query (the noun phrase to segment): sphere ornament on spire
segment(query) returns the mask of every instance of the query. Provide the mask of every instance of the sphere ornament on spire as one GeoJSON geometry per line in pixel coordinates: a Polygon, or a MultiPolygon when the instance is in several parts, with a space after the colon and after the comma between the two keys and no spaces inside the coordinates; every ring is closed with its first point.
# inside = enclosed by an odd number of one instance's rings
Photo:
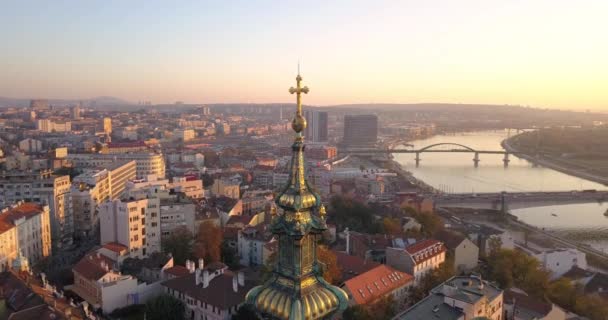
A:
{"type": "Polygon", "coordinates": [[[296,88],[290,88],[289,92],[297,95],[297,111],[292,126],[296,134],[292,148],[292,156],[289,182],[276,197],[276,203],[283,211],[279,214],[271,212],[273,218],[270,223],[270,229],[278,241],[279,246],[277,259],[271,278],[264,284],[253,288],[246,296],[247,303],[253,306],[258,314],[264,319],[303,320],[328,319],[348,307],[348,295],[344,290],[329,283],[323,278],[323,266],[317,259],[317,243],[327,229],[325,208],[321,203],[320,197],[308,184],[305,173],[304,148],[302,132],[306,127],[306,121],[302,115],[301,93],[309,93],[309,88],[301,86],[302,77],[298,74],[296,88]]]}

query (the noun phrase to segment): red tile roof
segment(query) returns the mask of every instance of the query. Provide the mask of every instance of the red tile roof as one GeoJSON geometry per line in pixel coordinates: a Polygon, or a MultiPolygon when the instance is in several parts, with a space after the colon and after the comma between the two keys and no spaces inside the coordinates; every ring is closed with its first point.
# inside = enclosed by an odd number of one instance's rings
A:
{"type": "Polygon", "coordinates": [[[114,263],[114,261],[108,257],[102,254],[96,253],[90,253],[84,257],[74,266],[72,270],[78,273],[87,279],[94,281],[97,281],[109,272],[102,265],[104,262],[108,267],[108,269],[111,269],[114,263]]]}
{"type": "Polygon", "coordinates": [[[414,262],[418,264],[438,255],[444,253],[446,249],[445,245],[441,242],[437,240],[431,239],[427,239],[418,242],[405,248],[405,251],[411,255],[414,261],[414,262]]]}
{"type": "Polygon", "coordinates": [[[119,243],[115,242],[111,242],[104,244],[102,247],[114,252],[115,252],[119,254],[129,249],[125,246],[119,243]]]}
{"type": "Polygon", "coordinates": [[[344,286],[347,288],[356,304],[367,304],[381,297],[391,293],[395,290],[408,285],[413,281],[413,277],[410,275],[392,268],[386,265],[379,265],[374,268],[345,282],[344,286]]]}
{"type": "Polygon", "coordinates": [[[30,203],[23,203],[19,205],[14,208],[9,208],[7,211],[0,214],[0,233],[3,233],[9,230],[15,226],[14,221],[24,217],[28,219],[43,212],[42,206],[34,203],[28,202],[30,203]]]}
{"type": "Polygon", "coordinates": [[[184,276],[190,274],[189,270],[185,267],[180,265],[176,265],[176,266],[171,267],[164,270],[164,272],[175,276],[178,277],[184,276]]]}

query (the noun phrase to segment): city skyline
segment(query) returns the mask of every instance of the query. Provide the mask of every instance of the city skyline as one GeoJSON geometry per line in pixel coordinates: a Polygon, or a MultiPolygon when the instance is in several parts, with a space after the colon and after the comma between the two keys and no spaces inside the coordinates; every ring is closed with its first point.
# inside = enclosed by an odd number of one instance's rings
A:
{"type": "Polygon", "coordinates": [[[308,100],[313,106],[358,103],[463,103],[529,105],[533,107],[608,111],[608,95],[600,86],[608,81],[608,65],[603,58],[608,54],[608,44],[600,41],[604,24],[601,15],[608,7],[603,1],[584,1],[574,7],[563,1],[472,1],[451,1],[370,3],[345,1],[328,3],[313,1],[289,5],[274,1],[233,3],[183,2],[178,6],[160,2],[132,3],[94,1],[85,3],[55,2],[50,6],[40,1],[38,8],[30,2],[6,5],[0,16],[8,27],[0,31],[3,40],[0,60],[6,63],[0,76],[0,96],[17,98],[84,99],[99,96],[114,96],[134,102],[172,103],[179,100],[188,103],[269,103],[290,101],[284,85],[296,70],[297,61],[301,61],[303,73],[316,88],[308,100]]]}

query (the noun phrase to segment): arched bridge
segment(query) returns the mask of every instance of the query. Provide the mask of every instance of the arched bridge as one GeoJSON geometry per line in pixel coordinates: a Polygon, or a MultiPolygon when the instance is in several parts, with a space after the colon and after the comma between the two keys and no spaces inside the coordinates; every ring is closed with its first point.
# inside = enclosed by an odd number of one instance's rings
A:
{"type": "Polygon", "coordinates": [[[509,152],[505,150],[479,150],[462,144],[447,142],[443,142],[430,145],[417,149],[394,149],[390,148],[384,149],[357,149],[348,151],[348,153],[365,155],[366,154],[391,153],[404,153],[415,154],[416,167],[420,165],[421,159],[421,153],[470,153],[474,154],[473,161],[476,168],[479,164],[480,160],[479,154],[499,154],[504,155],[503,160],[504,166],[507,167],[510,161],[509,156],[511,154],[517,155],[521,152],[509,152]],[[454,148],[437,148],[440,147],[450,147],[450,146],[454,148]]]}
{"type": "MultiPolygon", "coordinates": [[[[449,143],[438,143],[427,146],[418,150],[420,152],[429,152],[427,151],[432,150],[436,147],[443,146],[450,146],[462,148],[463,149],[442,150],[438,152],[460,152],[458,151],[467,152],[476,152],[474,149],[465,145],[455,143],[451,143],[447,142],[449,143]]],[[[439,149],[434,149],[437,150],[439,149]]]]}

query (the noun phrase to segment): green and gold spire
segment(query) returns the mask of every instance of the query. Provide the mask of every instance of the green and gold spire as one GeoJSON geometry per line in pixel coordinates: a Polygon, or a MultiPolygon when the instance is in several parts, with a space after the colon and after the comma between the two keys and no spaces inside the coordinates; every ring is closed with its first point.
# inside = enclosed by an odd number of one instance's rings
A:
{"type": "Polygon", "coordinates": [[[291,125],[296,134],[292,148],[293,152],[290,171],[290,179],[287,185],[278,196],[276,202],[279,207],[283,209],[283,214],[272,214],[271,230],[277,236],[279,243],[278,256],[271,279],[263,285],[253,288],[247,295],[247,302],[255,307],[257,312],[265,318],[296,320],[327,319],[346,308],[348,303],[348,296],[343,290],[328,283],[322,278],[322,267],[317,260],[316,249],[318,240],[327,228],[325,220],[325,208],[321,203],[320,198],[307,183],[305,173],[303,131],[307,125],[302,113],[301,95],[309,92],[309,88],[301,86],[302,77],[298,74],[296,78],[297,86],[289,89],[290,94],[297,94],[297,110],[291,125]]]}

